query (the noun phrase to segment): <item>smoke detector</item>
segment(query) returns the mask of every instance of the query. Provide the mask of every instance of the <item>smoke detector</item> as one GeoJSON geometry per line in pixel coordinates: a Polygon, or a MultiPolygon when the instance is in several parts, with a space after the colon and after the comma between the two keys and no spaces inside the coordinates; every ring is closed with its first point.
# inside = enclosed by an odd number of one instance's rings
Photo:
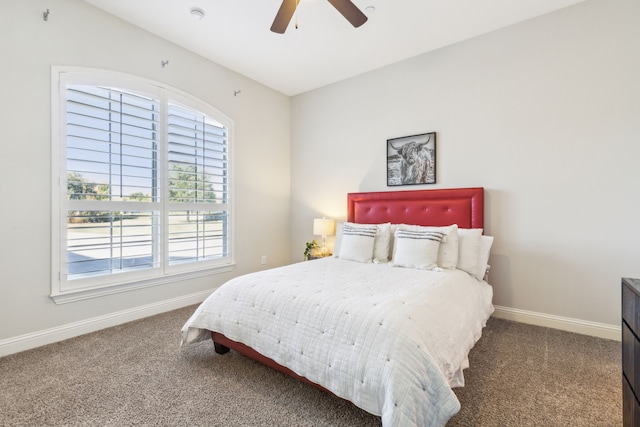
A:
{"type": "Polygon", "coordinates": [[[205,14],[204,10],[201,9],[196,7],[192,7],[190,10],[191,15],[194,19],[201,20],[203,17],[204,19],[205,14]]]}

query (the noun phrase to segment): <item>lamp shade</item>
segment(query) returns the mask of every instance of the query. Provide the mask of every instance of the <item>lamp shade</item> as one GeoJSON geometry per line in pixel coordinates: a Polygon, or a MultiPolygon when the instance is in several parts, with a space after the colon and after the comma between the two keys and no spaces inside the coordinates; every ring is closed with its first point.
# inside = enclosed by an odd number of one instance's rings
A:
{"type": "Polygon", "coordinates": [[[331,219],[320,218],[315,218],[313,225],[313,235],[328,236],[335,234],[335,221],[331,219]]]}

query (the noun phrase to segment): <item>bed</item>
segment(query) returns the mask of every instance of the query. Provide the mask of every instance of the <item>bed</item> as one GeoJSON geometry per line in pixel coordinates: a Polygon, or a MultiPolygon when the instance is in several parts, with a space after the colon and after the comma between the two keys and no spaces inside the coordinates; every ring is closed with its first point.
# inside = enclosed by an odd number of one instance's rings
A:
{"type": "Polygon", "coordinates": [[[182,329],[182,344],[213,339],[216,352],[223,354],[232,349],[347,400],[366,411],[380,416],[384,427],[423,425],[442,426],[460,410],[460,404],[451,388],[464,386],[463,370],[468,367],[468,353],[480,337],[487,320],[493,311],[491,286],[484,280],[492,237],[482,235],[484,216],[484,188],[451,189],[360,193],[348,193],[347,221],[339,225],[333,256],[249,274],[231,280],[219,288],[198,307],[182,329]]]}

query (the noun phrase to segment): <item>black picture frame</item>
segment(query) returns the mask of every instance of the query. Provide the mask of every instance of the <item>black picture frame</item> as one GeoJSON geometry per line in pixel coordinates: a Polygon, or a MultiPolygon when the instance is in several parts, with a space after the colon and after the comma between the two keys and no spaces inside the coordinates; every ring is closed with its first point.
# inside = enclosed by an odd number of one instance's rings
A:
{"type": "Polygon", "coordinates": [[[434,184],[436,183],[436,132],[420,134],[390,139],[387,140],[387,186],[434,184]]]}

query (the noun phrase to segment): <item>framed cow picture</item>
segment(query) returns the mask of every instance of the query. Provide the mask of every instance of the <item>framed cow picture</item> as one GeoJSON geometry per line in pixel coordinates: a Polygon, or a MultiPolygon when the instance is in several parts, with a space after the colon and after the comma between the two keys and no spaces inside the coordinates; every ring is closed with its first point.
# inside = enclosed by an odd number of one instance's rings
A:
{"type": "Polygon", "coordinates": [[[387,185],[391,186],[425,184],[434,184],[436,181],[436,132],[422,134],[390,139],[387,140],[387,185]]]}

